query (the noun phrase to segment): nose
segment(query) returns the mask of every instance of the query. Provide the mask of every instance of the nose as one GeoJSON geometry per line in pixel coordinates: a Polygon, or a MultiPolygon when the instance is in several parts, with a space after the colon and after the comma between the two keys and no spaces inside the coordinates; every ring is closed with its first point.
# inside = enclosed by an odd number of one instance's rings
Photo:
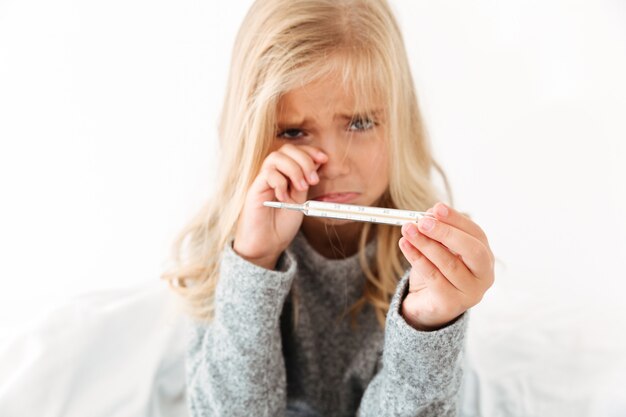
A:
{"type": "Polygon", "coordinates": [[[351,162],[349,150],[349,145],[346,143],[351,141],[344,137],[338,137],[334,135],[326,135],[320,142],[318,146],[328,157],[327,162],[321,165],[318,171],[318,174],[321,179],[331,180],[349,174],[351,169],[351,162]]]}

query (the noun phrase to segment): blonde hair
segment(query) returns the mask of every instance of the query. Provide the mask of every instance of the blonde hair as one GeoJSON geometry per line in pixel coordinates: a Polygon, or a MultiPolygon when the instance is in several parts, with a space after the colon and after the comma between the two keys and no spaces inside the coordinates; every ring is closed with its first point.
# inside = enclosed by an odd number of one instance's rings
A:
{"type": "MultiPolygon", "coordinates": [[[[275,139],[278,101],[288,91],[331,74],[339,74],[347,90],[355,93],[357,109],[361,110],[364,103],[382,103],[385,109],[389,156],[389,185],[379,203],[385,207],[424,210],[440,200],[431,181],[431,170],[436,169],[442,177],[447,193],[451,196],[447,178],[432,156],[428,138],[422,120],[402,36],[389,4],[384,0],[256,0],[247,13],[235,41],[225,99],[219,124],[220,166],[215,194],[179,234],[172,248],[175,267],[161,275],[183,299],[186,312],[196,319],[209,323],[214,313],[214,295],[218,279],[221,252],[233,237],[246,193],[257,174],[275,139]]],[[[409,265],[397,244],[402,234],[399,227],[364,223],[359,244],[359,263],[367,279],[362,297],[348,309],[354,325],[357,314],[368,304],[373,307],[379,324],[384,328],[386,313],[399,280],[409,265]],[[365,255],[366,239],[372,231],[375,236],[377,247],[371,265],[365,255]]]]}

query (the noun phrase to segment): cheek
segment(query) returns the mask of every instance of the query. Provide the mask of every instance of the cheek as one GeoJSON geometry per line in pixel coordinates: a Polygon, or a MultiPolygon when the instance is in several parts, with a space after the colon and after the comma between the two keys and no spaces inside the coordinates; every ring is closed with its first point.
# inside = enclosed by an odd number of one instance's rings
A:
{"type": "Polygon", "coordinates": [[[360,160],[361,167],[365,169],[371,176],[378,176],[384,173],[386,176],[388,165],[388,158],[386,146],[377,143],[376,146],[368,146],[360,160]]]}
{"type": "Polygon", "coordinates": [[[366,138],[356,146],[356,142],[352,142],[353,148],[350,149],[351,154],[353,155],[353,159],[357,159],[360,166],[370,165],[369,166],[375,165],[380,166],[387,160],[387,145],[379,138],[366,138]]]}
{"type": "Polygon", "coordinates": [[[363,147],[359,156],[359,171],[361,175],[370,186],[370,188],[379,192],[387,187],[388,183],[388,156],[385,144],[376,144],[376,146],[363,147]]]}

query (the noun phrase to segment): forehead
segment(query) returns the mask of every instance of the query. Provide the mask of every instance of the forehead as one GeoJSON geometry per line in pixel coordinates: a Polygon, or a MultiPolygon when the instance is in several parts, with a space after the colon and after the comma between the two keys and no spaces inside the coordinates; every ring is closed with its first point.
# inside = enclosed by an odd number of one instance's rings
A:
{"type": "Polygon", "coordinates": [[[350,108],[354,106],[355,102],[355,96],[351,90],[346,88],[334,77],[326,77],[288,91],[281,96],[278,103],[278,111],[279,115],[285,113],[297,113],[304,110],[321,109],[333,107],[350,108]]]}
{"type": "Polygon", "coordinates": [[[315,115],[321,117],[332,115],[337,116],[359,114],[371,112],[380,106],[380,101],[371,86],[360,88],[353,83],[344,83],[340,75],[334,74],[329,74],[306,84],[296,87],[282,94],[278,100],[277,111],[277,118],[281,120],[315,115]]]}

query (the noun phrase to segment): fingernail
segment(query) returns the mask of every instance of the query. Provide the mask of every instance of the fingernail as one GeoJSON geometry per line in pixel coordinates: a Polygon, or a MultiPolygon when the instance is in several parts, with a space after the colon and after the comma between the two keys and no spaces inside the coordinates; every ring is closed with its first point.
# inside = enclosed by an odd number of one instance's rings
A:
{"type": "Polygon", "coordinates": [[[423,218],[419,220],[418,224],[421,230],[426,231],[426,232],[430,231],[434,228],[435,224],[434,220],[426,217],[423,217],[423,218]]]}
{"type": "Polygon", "coordinates": [[[315,182],[319,181],[319,178],[317,173],[315,172],[317,171],[313,171],[310,175],[310,177],[311,181],[315,182]]]}
{"type": "Polygon", "coordinates": [[[444,217],[448,215],[449,211],[445,204],[441,203],[440,203],[437,208],[436,210],[438,215],[442,217],[444,217]]]}
{"type": "Polygon", "coordinates": [[[306,190],[307,188],[308,190],[308,182],[307,184],[306,180],[302,179],[300,182],[301,187],[306,190]]]}
{"type": "Polygon", "coordinates": [[[325,153],[321,152],[318,152],[317,154],[318,158],[325,158],[327,157],[325,153]]]}

